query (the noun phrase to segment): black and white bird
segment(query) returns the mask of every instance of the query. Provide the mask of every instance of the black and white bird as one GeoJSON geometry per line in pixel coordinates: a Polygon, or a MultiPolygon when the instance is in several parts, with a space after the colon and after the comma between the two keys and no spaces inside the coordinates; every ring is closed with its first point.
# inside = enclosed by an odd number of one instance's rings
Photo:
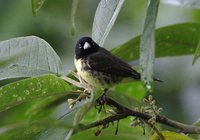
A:
{"type": "Polygon", "coordinates": [[[136,71],[127,63],[119,58],[115,56],[105,49],[101,47],[96,43],[89,37],[83,37],[77,42],[75,52],[75,64],[78,74],[85,82],[91,86],[95,87],[99,87],[105,89],[107,89],[120,82],[127,78],[131,78],[135,80],[140,80],[141,78],[140,74],[136,71]]]}

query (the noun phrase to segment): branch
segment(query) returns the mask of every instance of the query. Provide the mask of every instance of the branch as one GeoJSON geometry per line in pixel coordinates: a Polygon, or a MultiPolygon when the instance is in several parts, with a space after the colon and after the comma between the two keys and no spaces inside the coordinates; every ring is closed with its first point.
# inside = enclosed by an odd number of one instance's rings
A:
{"type": "MultiPolygon", "coordinates": [[[[117,121],[125,118],[129,116],[126,114],[118,114],[116,115],[112,115],[102,120],[98,121],[95,122],[88,125],[82,126],[77,130],[79,130],[83,131],[91,128],[96,127],[100,125],[106,126],[105,125],[111,122],[117,121]]],[[[75,131],[76,133],[76,130],[75,131]]]]}
{"type": "MultiPolygon", "coordinates": [[[[96,127],[100,125],[105,125],[111,122],[117,121],[121,119],[123,119],[129,116],[139,117],[140,118],[144,120],[148,120],[152,117],[150,115],[136,111],[130,109],[118,103],[112,99],[108,97],[106,97],[106,102],[109,106],[113,106],[117,108],[120,112],[119,114],[112,115],[102,120],[94,122],[90,124],[79,127],[76,131],[75,129],[75,133],[86,130],[91,128],[96,127]]],[[[181,131],[179,132],[195,134],[200,134],[200,127],[195,126],[181,123],[170,119],[164,116],[158,115],[157,114],[156,121],[156,122],[169,126],[170,126],[179,130],[181,131]]]]}

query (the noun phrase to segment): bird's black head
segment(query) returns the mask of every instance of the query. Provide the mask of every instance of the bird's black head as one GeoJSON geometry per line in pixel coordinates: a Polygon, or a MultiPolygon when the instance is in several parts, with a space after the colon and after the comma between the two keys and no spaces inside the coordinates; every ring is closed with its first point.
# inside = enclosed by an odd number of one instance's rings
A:
{"type": "Polygon", "coordinates": [[[99,45],[95,43],[92,39],[93,38],[87,37],[83,37],[79,40],[78,41],[76,45],[75,53],[76,55],[76,59],[78,59],[89,55],[93,53],[98,51],[99,47],[99,45]]]}

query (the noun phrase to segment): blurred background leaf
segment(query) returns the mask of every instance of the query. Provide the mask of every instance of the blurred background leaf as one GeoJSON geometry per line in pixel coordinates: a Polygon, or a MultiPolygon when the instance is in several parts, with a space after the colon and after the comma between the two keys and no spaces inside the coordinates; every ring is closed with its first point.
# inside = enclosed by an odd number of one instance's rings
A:
{"type": "Polygon", "coordinates": [[[139,102],[132,97],[128,96],[122,92],[118,91],[119,92],[110,92],[108,95],[108,97],[112,99],[118,103],[130,109],[132,109],[136,108],[140,106],[140,102],[139,102]]]}
{"type": "Polygon", "coordinates": [[[165,3],[163,4],[168,4],[176,6],[179,6],[191,8],[200,8],[200,1],[198,0],[161,0],[161,2],[165,3]]]}
{"type": "Polygon", "coordinates": [[[37,15],[36,14],[42,6],[45,1],[46,0],[31,0],[32,2],[32,11],[33,15],[37,15]]]}
{"type": "Polygon", "coordinates": [[[54,127],[62,129],[68,129],[72,126],[68,126],[57,122],[58,121],[52,120],[45,120],[41,121],[36,121],[31,123],[29,122],[23,122],[15,124],[9,126],[1,128],[4,129],[2,132],[5,131],[1,136],[0,134],[0,138],[3,140],[10,139],[17,140],[21,139],[19,140],[38,139],[34,136],[42,132],[43,131],[48,128],[54,127]]]}
{"type": "MultiPolygon", "coordinates": [[[[180,56],[184,55],[193,54],[196,48],[199,41],[200,35],[200,24],[198,23],[180,23],[182,24],[173,25],[166,27],[161,28],[156,30],[156,48],[155,52],[156,57],[176,56],[180,56]]],[[[139,46],[140,36],[137,37],[130,40],[124,44],[112,50],[112,53],[126,61],[132,61],[138,59],[139,55],[139,46]]]]}
{"type": "Polygon", "coordinates": [[[130,97],[136,99],[134,100],[140,101],[144,98],[146,94],[146,90],[142,82],[138,82],[134,81],[134,82],[121,83],[115,86],[114,89],[115,92],[119,92],[124,94],[130,97]]]}

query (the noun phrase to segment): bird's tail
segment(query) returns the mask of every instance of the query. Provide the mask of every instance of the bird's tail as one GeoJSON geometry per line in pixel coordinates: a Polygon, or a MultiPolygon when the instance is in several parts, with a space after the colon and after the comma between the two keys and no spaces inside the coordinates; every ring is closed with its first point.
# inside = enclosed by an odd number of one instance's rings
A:
{"type": "Polygon", "coordinates": [[[161,82],[165,82],[157,78],[153,78],[154,81],[161,82]]]}
{"type": "MultiPolygon", "coordinates": [[[[139,80],[141,80],[141,76],[140,73],[139,73],[135,71],[132,73],[132,78],[139,80]]],[[[153,78],[154,81],[161,82],[165,82],[163,81],[158,78],[153,78]]]]}

